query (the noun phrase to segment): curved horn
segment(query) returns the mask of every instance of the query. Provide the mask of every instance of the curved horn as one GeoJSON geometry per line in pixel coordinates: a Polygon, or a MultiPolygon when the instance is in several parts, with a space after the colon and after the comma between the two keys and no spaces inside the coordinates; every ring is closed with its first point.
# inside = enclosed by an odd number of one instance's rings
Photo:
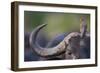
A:
{"type": "Polygon", "coordinates": [[[34,29],[31,34],[29,39],[30,45],[35,52],[39,55],[43,57],[47,57],[61,54],[61,53],[65,52],[66,45],[67,44],[63,41],[56,46],[52,48],[43,48],[39,46],[36,42],[36,40],[38,33],[42,28],[46,26],[46,24],[43,24],[39,26],[34,29]]]}

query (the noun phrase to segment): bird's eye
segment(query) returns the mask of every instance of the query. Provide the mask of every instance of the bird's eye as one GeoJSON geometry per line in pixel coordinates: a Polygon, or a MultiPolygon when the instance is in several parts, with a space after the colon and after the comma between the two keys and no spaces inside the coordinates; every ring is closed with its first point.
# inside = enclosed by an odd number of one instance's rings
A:
{"type": "Polygon", "coordinates": [[[69,42],[71,42],[71,39],[69,39],[69,42]]]}

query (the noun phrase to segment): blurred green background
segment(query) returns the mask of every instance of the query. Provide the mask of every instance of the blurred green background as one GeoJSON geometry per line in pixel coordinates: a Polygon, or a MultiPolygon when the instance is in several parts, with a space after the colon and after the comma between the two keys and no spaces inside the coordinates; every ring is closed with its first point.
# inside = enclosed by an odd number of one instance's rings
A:
{"type": "Polygon", "coordinates": [[[24,31],[26,32],[30,32],[37,26],[43,24],[49,24],[43,29],[43,33],[44,31],[46,35],[48,38],[51,38],[62,33],[70,32],[75,31],[79,31],[80,27],[80,18],[83,16],[85,16],[87,21],[88,29],[89,32],[90,30],[90,14],[86,14],[72,13],[62,13],[56,12],[58,13],[54,12],[42,12],[28,11],[24,11],[24,31]]]}

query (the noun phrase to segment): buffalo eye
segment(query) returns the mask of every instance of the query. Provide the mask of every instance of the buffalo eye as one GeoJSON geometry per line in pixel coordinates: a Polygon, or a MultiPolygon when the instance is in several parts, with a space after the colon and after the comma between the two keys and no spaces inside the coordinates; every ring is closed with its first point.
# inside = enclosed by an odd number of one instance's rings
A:
{"type": "Polygon", "coordinates": [[[71,55],[73,53],[69,52],[68,55],[71,55]]]}

